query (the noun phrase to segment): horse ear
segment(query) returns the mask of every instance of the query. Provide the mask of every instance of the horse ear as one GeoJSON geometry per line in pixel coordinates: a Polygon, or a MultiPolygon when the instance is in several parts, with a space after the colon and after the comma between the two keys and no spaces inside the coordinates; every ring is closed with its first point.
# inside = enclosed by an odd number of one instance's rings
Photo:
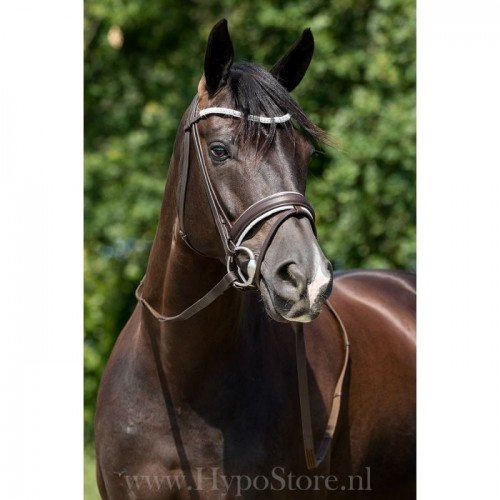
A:
{"type": "Polygon", "coordinates": [[[286,53],[273,67],[270,72],[290,93],[300,82],[306,73],[314,51],[314,39],[311,30],[308,28],[303,31],[301,36],[290,48],[286,53]]]}
{"type": "Polygon", "coordinates": [[[233,61],[233,45],[229,33],[226,19],[222,19],[213,27],[208,39],[204,65],[204,72],[206,89],[210,97],[216,92],[225,79],[233,61]]]}

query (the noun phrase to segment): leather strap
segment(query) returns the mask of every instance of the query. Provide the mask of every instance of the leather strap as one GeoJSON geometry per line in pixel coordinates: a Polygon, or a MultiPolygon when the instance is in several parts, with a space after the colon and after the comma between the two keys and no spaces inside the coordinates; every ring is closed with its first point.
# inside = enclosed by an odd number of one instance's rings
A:
{"type": "MultiPolygon", "coordinates": [[[[187,189],[187,184],[189,176],[190,154],[190,128],[186,128],[184,131],[183,144],[183,162],[179,187],[178,208],[179,232],[184,242],[192,249],[199,253],[190,243],[184,227],[184,222],[185,200],[187,189]]],[[[188,114],[188,124],[195,117],[196,107],[198,100],[198,95],[196,95],[190,106],[188,114]]]]}
{"type": "Polygon", "coordinates": [[[314,438],[312,430],[308,383],[306,349],[302,323],[294,323],[294,327],[296,342],[296,355],[299,393],[303,437],[306,465],[309,471],[316,468],[321,464],[330,448],[331,441],[337,425],[341,404],[342,388],[349,360],[349,351],[350,345],[346,330],[339,316],[331,304],[327,299],[326,304],[336,319],[341,328],[345,350],[344,361],[334,392],[331,410],[327,426],[317,452],[314,451],[314,438]]]}
{"type": "Polygon", "coordinates": [[[197,301],[179,314],[170,317],[164,316],[151,306],[142,295],[144,281],[144,277],[141,281],[135,293],[137,300],[148,309],[151,314],[160,322],[174,322],[187,320],[210,304],[221,295],[237,281],[239,277],[232,271],[226,274],[212,289],[197,301]]]}
{"type": "Polygon", "coordinates": [[[224,213],[209,177],[208,171],[202,151],[199,135],[197,127],[197,123],[200,117],[197,113],[197,107],[200,97],[196,95],[190,106],[187,119],[187,124],[184,129],[183,148],[183,162],[179,187],[178,215],[179,225],[179,231],[182,239],[190,248],[200,255],[204,256],[204,254],[196,249],[190,242],[184,226],[185,201],[189,176],[191,136],[195,147],[195,152],[197,157],[197,161],[202,177],[203,183],[210,208],[224,248],[225,256],[233,255],[228,243],[228,231],[231,226],[224,213]]]}
{"type": "Polygon", "coordinates": [[[303,207],[311,213],[309,217],[312,221],[313,229],[315,232],[314,221],[315,213],[313,208],[309,201],[301,193],[288,191],[274,194],[256,202],[243,212],[234,223],[230,231],[230,236],[233,241],[237,241],[239,237],[247,226],[262,214],[277,208],[288,206],[298,206],[303,207]]]}
{"type": "Polygon", "coordinates": [[[191,126],[191,131],[198,161],[198,165],[203,179],[203,183],[209,204],[224,250],[226,258],[234,254],[233,250],[230,246],[230,241],[229,232],[231,225],[225,214],[224,210],[221,206],[210,179],[204,156],[202,151],[197,122],[196,120],[191,126]]]}

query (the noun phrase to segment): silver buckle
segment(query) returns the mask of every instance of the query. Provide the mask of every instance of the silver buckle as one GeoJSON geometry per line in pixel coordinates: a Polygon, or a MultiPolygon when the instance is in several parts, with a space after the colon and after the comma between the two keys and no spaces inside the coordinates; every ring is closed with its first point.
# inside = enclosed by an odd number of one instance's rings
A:
{"type": "Polygon", "coordinates": [[[229,273],[234,262],[238,273],[242,281],[240,282],[237,281],[232,284],[237,288],[246,288],[252,285],[255,274],[256,268],[256,261],[254,253],[249,248],[242,246],[237,246],[233,249],[234,255],[227,257],[227,272],[229,273]],[[249,259],[247,270],[247,278],[244,276],[242,271],[234,261],[234,258],[238,251],[242,251],[248,255],[249,259]]]}

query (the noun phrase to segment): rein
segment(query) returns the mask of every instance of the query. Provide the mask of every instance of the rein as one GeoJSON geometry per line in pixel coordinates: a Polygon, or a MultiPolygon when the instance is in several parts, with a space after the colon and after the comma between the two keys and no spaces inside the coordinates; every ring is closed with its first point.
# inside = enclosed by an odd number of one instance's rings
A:
{"type": "MultiPolygon", "coordinates": [[[[199,99],[197,94],[191,104],[184,133],[183,152],[183,164],[180,183],[180,195],[178,208],[179,232],[184,242],[198,254],[203,255],[191,245],[184,227],[184,212],[187,184],[189,176],[190,140],[192,136],[197,160],[213,219],[216,225],[225,255],[227,273],[209,292],[183,311],[173,316],[164,316],[151,306],[143,296],[143,289],[146,276],[142,279],[135,293],[137,299],[151,314],[158,322],[174,322],[187,320],[205,308],[231,287],[252,290],[257,289],[260,281],[260,268],[267,250],[280,226],[290,217],[307,216],[316,235],[314,208],[301,193],[288,191],[276,193],[260,200],[249,207],[232,223],[228,219],[212,185],[203,153],[198,128],[198,121],[212,114],[243,118],[243,114],[236,110],[219,107],[207,108],[197,111],[199,99]],[[257,258],[251,249],[242,245],[246,236],[258,223],[278,215],[265,238],[257,258]],[[245,253],[249,259],[246,269],[246,277],[236,260],[239,252],[245,253]]],[[[294,324],[298,380],[304,448],[307,468],[311,470],[319,466],[326,456],[337,424],[340,408],[341,390],[349,358],[349,343],[346,330],[340,318],[329,301],[325,301],[341,328],[344,342],[345,356],[343,366],[335,388],[330,416],[317,454],[314,453],[314,443],[311,420],[308,385],[306,349],[302,323],[294,324]]],[[[279,117],[268,117],[252,115],[245,116],[249,120],[265,124],[282,123],[291,120],[289,113],[279,117]]]]}
{"type": "Polygon", "coordinates": [[[312,422],[310,408],[308,382],[306,349],[302,323],[297,323],[293,325],[296,343],[296,355],[299,393],[304,449],[307,469],[312,470],[318,467],[325,458],[330,446],[337,424],[341,406],[342,388],[349,361],[350,345],[346,329],[340,317],[328,299],[326,304],[341,328],[344,346],[344,359],[341,371],[335,387],[329,419],[320,444],[317,453],[314,452],[314,438],[312,430],[312,422]]]}

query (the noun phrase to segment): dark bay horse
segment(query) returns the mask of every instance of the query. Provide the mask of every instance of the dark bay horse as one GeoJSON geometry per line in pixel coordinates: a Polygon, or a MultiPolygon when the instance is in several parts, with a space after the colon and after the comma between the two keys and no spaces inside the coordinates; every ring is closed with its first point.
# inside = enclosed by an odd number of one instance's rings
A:
{"type": "Polygon", "coordinates": [[[233,63],[233,49],[226,22],[221,20],[210,33],[198,94],[180,124],[170,165],[158,227],[144,279],[136,293],[140,301],[118,339],[101,380],[96,415],[97,481],[103,499],[340,498],[415,499],[415,286],[413,274],[394,271],[357,271],[333,273],[316,240],[313,209],[304,196],[308,161],[313,151],[311,143],[325,139],[322,131],[307,118],[289,94],[301,81],[311,60],[314,42],[308,29],[269,72],[249,63],[233,63]],[[314,450],[320,448],[327,427],[333,436],[321,460],[311,462],[305,452],[308,411],[314,450]],[[297,376],[296,351],[297,332],[303,332],[307,350],[304,374],[297,376]],[[306,379],[307,405],[298,397],[306,379]],[[337,423],[327,426],[332,413],[337,423]]]}

